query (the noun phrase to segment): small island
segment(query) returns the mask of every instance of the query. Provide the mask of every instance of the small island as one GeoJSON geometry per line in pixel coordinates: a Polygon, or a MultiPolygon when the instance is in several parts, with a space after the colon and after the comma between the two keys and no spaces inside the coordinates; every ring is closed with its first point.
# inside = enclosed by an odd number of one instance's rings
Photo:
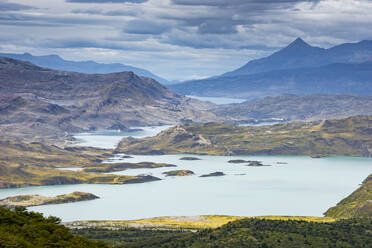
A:
{"type": "Polygon", "coordinates": [[[169,176],[188,176],[196,174],[192,171],[188,170],[175,170],[173,171],[163,172],[164,175],[169,176]]]}
{"type": "Polygon", "coordinates": [[[239,164],[244,163],[248,163],[252,161],[243,160],[241,159],[237,159],[235,160],[229,160],[228,163],[239,164]]]}
{"type": "Polygon", "coordinates": [[[202,160],[200,158],[192,157],[183,157],[178,160],[181,160],[191,161],[202,160]]]}
{"type": "Polygon", "coordinates": [[[245,166],[257,167],[270,166],[272,165],[266,165],[259,161],[249,161],[249,163],[245,166]]]}
{"type": "Polygon", "coordinates": [[[223,176],[227,175],[222,172],[214,172],[212,173],[199,176],[202,177],[215,177],[223,176]]]}
{"type": "Polygon", "coordinates": [[[22,207],[40,206],[41,205],[58,204],[69,203],[83,201],[98,199],[99,197],[91,193],[79,192],[78,191],[68,194],[58,195],[54,197],[50,197],[38,195],[20,195],[16,196],[8,197],[4,199],[0,200],[0,206],[9,208],[22,207]]]}
{"type": "Polygon", "coordinates": [[[91,166],[89,166],[85,167],[83,171],[85,172],[106,173],[121,171],[123,171],[129,169],[138,169],[147,168],[152,169],[152,168],[173,167],[177,167],[176,165],[163,163],[142,162],[138,163],[112,163],[102,164],[91,166]]]}
{"type": "Polygon", "coordinates": [[[243,164],[243,163],[247,165],[245,166],[257,167],[268,166],[272,166],[270,165],[264,165],[261,161],[257,161],[245,160],[238,159],[236,160],[232,160],[228,161],[228,163],[239,164],[243,164]]]}
{"type": "Polygon", "coordinates": [[[314,154],[309,156],[312,158],[321,158],[328,157],[326,155],[314,154]]]}

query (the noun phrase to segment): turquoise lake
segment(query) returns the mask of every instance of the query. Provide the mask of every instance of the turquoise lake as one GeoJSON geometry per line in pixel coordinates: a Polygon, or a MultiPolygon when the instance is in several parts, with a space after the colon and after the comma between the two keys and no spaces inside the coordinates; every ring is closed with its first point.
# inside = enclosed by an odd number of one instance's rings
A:
{"type": "MultiPolygon", "coordinates": [[[[119,154],[105,162],[113,163],[122,161],[135,162],[163,162],[177,165],[177,168],[137,169],[118,172],[116,174],[132,175],[149,174],[160,177],[161,181],[139,184],[117,185],[70,185],[31,187],[16,189],[0,189],[0,198],[21,194],[37,194],[50,196],[78,191],[88,192],[98,195],[100,199],[76,203],[30,207],[30,210],[60,217],[63,221],[84,220],[106,220],[135,219],[162,216],[184,216],[210,214],[221,214],[243,216],[277,215],[321,216],[325,211],[355,190],[358,186],[372,171],[372,159],[366,158],[338,157],[314,159],[309,157],[291,156],[194,156],[202,160],[190,161],[179,160],[183,155],[135,156],[129,159],[121,159],[123,154],[119,154]],[[268,167],[249,167],[242,164],[231,164],[227,162],[232,159],[257,160],[272,166],[268,167]],[[177,169],[185,169],[192,170],[197,175],[184,177],[164,177],[163,172],[177,169]],[[226,176],[219,177],[199,178],[200,175],[212,173],[218,171],[224,172],[226,176]]],[[[141,137],[153,135],[166,127],[155,127],[140,131],[120,134],[119,140],[116,132],[98,132],[81,134],[77,137],[86,145],[106,147],[112,147],[124,136],[128,135],[141,137]]]]}

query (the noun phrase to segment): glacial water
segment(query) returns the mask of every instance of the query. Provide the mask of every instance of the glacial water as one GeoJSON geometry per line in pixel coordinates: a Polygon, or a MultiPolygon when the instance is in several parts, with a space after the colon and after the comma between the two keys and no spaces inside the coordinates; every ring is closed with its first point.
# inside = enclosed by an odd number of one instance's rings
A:
{"type": "MultiPolygon", "coordinates": [[[[0,189],[0,198],[22,194],[37,194],[50,196],[78,191],[88,192],[98,195],[100,199],[89,201],[66,204],[31,207],[29,209],[62,218],[63,221],[83,220],[106,220],[134,219],[161,216],[175,216],[211,214],[220,214],[244,216],[275,215],[301,215],[320,216],[330,207],[334,205],[357,188],[360,183],[372,172],[372,159],[347,157],[315,158],[296,156],[192,156],[202,159],[193,161],[180,160],[183,155],[136,156],[132,158],[122,159],[120,154],[106,161],[111,163],[124,161],[133,162],[163,162],[177,165],[177,168],[137,169],[119,172],[115,174],[131,175],[148,174],[159,177],[161,181],[139,184],[117,185],[70,185],[31,187],[16,189],[0,189]],[[231,164],[227,162],[232,159],[259,160],[270,167],[249,167],[242,164],[231,164]],[[180,177],[164,177],[163,172],[177,169],[188,169],[196,173],[192,176],[180,177]],[[198,176],[218,171],[224,172],[227,176],[203,178],[198,176]]],[[[107,133],[92,133],[79,136],[85,145],[112,147],[118,142],[116,133],[112,136],[107,133]]],[[[129,133],[133,136],[142,137],[150,134],[143,131],[129,133]]],[[[157,127],[157,131],[162,130],[161,126],[157,127]]]]}

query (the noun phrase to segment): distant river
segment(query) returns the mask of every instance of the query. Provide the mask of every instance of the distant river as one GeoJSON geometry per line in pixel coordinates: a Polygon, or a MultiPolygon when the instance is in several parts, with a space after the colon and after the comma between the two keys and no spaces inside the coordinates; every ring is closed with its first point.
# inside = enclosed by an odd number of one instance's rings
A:
{"type": "MultiPolygon", "coordinates": [[[[67,204],[32,207],[28,209],[60,217],[63,221],[84,220],[106,220],[134,219],[161,216],[182,216],[186,215],[219,214],[246,216],[273,215],[303,215],[320,216],[330,207],[334,205],[357,188],[360,183],[372,172],[372,159],[364,158],[339,157],[315,159],[310,157],[290,156],[194,156],[203,160],[193,161],[178,160],[184,155],[136,156],[130,159],[121,159],[119,155],[109,160],[110,163],[123,161],[134,162],[149,161],[175,164],[179,168],[136,169],[116,173],[130,175],[151,174],[164,180],[150,183],[123,185],[71,185],[32,187],[17,189],[6,189],[0,190],[0,198],[21,194],[57,195],[79,191],[89,192],[97,195],[102,198],[97,200],[67,204]],[[228,164],[229,159],[257,160],[273,166],[269,167],[248,167],[241,164],[228,164]],[[188,169],[194,171],[196,175],[184,177],[164,177],[162,172],[175,169],[188,169]],[[220,177],[201,178],[198,176],[217,171],[225,172],[226,176],[220,177]]],[[[79,136],[86,145],[96,145],[105,140],[102,144],[106,147],[113,147],[117,142],[117,135],[109,135],[105,132],[79,136]]],[[[144,136],[143,131],[131,132],[132,136],[144,136]]],[[[155,129],[161,130],[164,128],[156,127],[155,129]]]]}

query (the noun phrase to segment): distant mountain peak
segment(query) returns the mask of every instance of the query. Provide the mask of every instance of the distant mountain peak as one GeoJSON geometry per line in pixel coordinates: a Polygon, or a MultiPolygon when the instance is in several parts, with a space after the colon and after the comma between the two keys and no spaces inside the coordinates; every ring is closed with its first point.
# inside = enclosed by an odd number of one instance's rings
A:
{"type": "Polygon", "coordinates": [[[311,46],[302,39],[303,38],[298,37],[298,38],[288,45],[286,48],[297,49],[306,48],[313,47],[311,46]]]}

